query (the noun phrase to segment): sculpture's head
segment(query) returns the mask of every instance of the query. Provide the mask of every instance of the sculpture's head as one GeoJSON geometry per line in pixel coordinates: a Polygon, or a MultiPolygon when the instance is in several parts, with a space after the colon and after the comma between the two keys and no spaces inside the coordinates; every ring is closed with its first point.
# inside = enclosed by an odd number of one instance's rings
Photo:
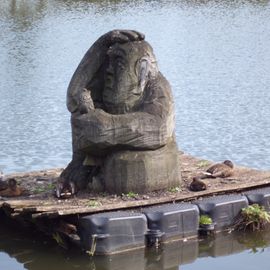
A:
{"type": "Polygon", "coordinates": [[[149,80],[157,76],[158,70],[156,60],[151,47],[146,41],[138,41],[134,42],[130,42],[122,44],[117,43],[110,47],[107,53],[107,59],[105,67],[104,90],[103,88],[102,99],[107,111],[114,114],[120,114],[132,111],[140,102],[143,98],[145,86],[149,80]]]}

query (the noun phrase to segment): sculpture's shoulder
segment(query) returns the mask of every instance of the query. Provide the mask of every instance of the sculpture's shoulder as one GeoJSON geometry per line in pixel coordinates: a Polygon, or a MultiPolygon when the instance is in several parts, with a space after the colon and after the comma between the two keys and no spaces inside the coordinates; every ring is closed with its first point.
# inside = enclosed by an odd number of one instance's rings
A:
{"type": "Polygon", "coordinates": [[[156,77],[151,79],[147,84],[145,91],[145,98],[146,100],[159,98],[164,99],[173,99],[172,94],[172,92],[170,84],[167,79],[163,76],[161,72],[160,71],[156,77]]]}

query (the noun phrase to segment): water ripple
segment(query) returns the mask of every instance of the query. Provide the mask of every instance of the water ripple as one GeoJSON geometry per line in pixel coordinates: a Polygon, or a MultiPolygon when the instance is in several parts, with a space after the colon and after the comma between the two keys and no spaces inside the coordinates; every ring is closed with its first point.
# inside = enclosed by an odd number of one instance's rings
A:
{"type": "Polygon", "coordinates": [[[270,169],[270,147],[269,143],[270,125],[270,93],[268,88],[270,84],[269,64],[270,60],[270,10],[268,2],[262,1],[141,1],[51,1],[47,0],[11,1],[5,0],[0,2],[0,52],[0,95],[1,99],[0,114],[0,146],[0,168],[6,172],[31,170],[66,165],[71,157],[71,136],[68,112],[65,105],[66,88],[78,63],[89,46],[102,34],[114,28],[132,28],[145,33],[147,39],[153,46],[158,59],[160,68],[172,84],[176,107],[176,131],[179,147],[187,153],[214,160],[232,159],[239,164],[264,169],[270,169]]]}

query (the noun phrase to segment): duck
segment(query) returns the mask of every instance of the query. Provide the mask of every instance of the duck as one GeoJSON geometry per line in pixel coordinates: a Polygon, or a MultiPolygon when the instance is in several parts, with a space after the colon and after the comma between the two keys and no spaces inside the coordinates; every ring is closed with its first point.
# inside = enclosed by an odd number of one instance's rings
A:
{"type": "Polygon", "coordinates": [[[229,177],[233,175],[233,171],[234,165],[231,160],[225,160],[225,161],[221,163],[217,163],[211,166],[204,172],[197,176],[195,176],[199,179],[212,178],[224,178],[229,177]]]}
{"type": "Polygon", "coordinates": [[[207,189],[206,184],[202,181],[201,181],[199,176],[195,177],[193,177],[193,179],[189,187],[190,190],[193,191],[202,191],[207,189]]]}
{"type": "Polygon", "coordinates": [[[0,187],[1,185],[0,192],[0,196],[5,197],[14,197],[21,196],[23,193],[24,192],[22,188],[21,188],[17,185],[17,181],[13,178],[11,178],[6,181],[1,181],[0,187]]]}
{"type": "Polygon", "coordinates": [[[226,160],[222,163],[217,163],[213,165],[206,170],[206,172],[205,176],[206,176],[210,178],[219,178],[217,177],[224,178],[229,177],[233,175],[233,171],[234,165],[231,160],[226,160]]]}

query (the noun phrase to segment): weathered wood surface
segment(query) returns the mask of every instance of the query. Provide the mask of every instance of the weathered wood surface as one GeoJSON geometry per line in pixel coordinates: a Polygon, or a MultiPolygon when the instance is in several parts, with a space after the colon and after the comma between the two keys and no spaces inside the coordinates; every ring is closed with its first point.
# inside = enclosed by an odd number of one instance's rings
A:
{"type": "Polygon", "coordinates": [[[99,180],[95,181],[98,185],[93,184],[92,188],[99,192],[102,188],[109,193],[115,193],[119,195],[131,191],[140,193],[156,191],[157,187],[161,189],[167,189],[179,184],[181,178],[178,172],[178,150],[175,141],[174,103],[171,88],[169,83],[159,70],[152,48],[148,42],[144,40],[144,35],[132,30],[113,30],[100,37],[86,53],[72,77],[67,92],[67,104],[71,114],[72,142],[73,155],[72,160],[61,176],[67,182],[74,182],[78,190],[84,190],[88,183],[89,178],[96,174],[94,179],[103,179],[102,184],[99,180]]]}
{"type": "MultiPolygon", "coordinates": [[[[182,186],[168,191],[158,192],[144,195],[124,194],[122,196],[100,195],[88,193],[79,194],[76,197],[65,200],[58,200],[53,195],[54,191],[50,190],[40,194],[14,198],[8,198],[0,200],[0,207],[4,209],[12,216],[18,216],[29,215],[33,218],[37,218],[44,217],[53,218],[61,216],[76,215],[80,215],[105,211],[134,208],[177,201],[186,201],[198,198],[202,196],[208,196],[212,195],[236,192],[240,192],[247,189],[260,187],[270,185],[270,171],[260,171],[248,168],[240,167],[236,167],[234,176],[226,179],[204,179],[208,187],[207,190],[199,192],[192,192],[188,190],[188,186],[194,176],[203,171],[213,163],[198,159],[181,153],[180,158],[182,166],[181,169],[183,182],[182,186]]],[[[21,185],[24,186],[25,175],[34,177],[33,186],[40,180],[51,185],[54,183],[57,176],[62,170],[51,170],[45,172],[48,179],[44,178],[44,172],[34,172],[26,174],[16,174],[16,178],[21,185]]],[[[31,185],[29,178],[27,185],[31,185]]]]}

